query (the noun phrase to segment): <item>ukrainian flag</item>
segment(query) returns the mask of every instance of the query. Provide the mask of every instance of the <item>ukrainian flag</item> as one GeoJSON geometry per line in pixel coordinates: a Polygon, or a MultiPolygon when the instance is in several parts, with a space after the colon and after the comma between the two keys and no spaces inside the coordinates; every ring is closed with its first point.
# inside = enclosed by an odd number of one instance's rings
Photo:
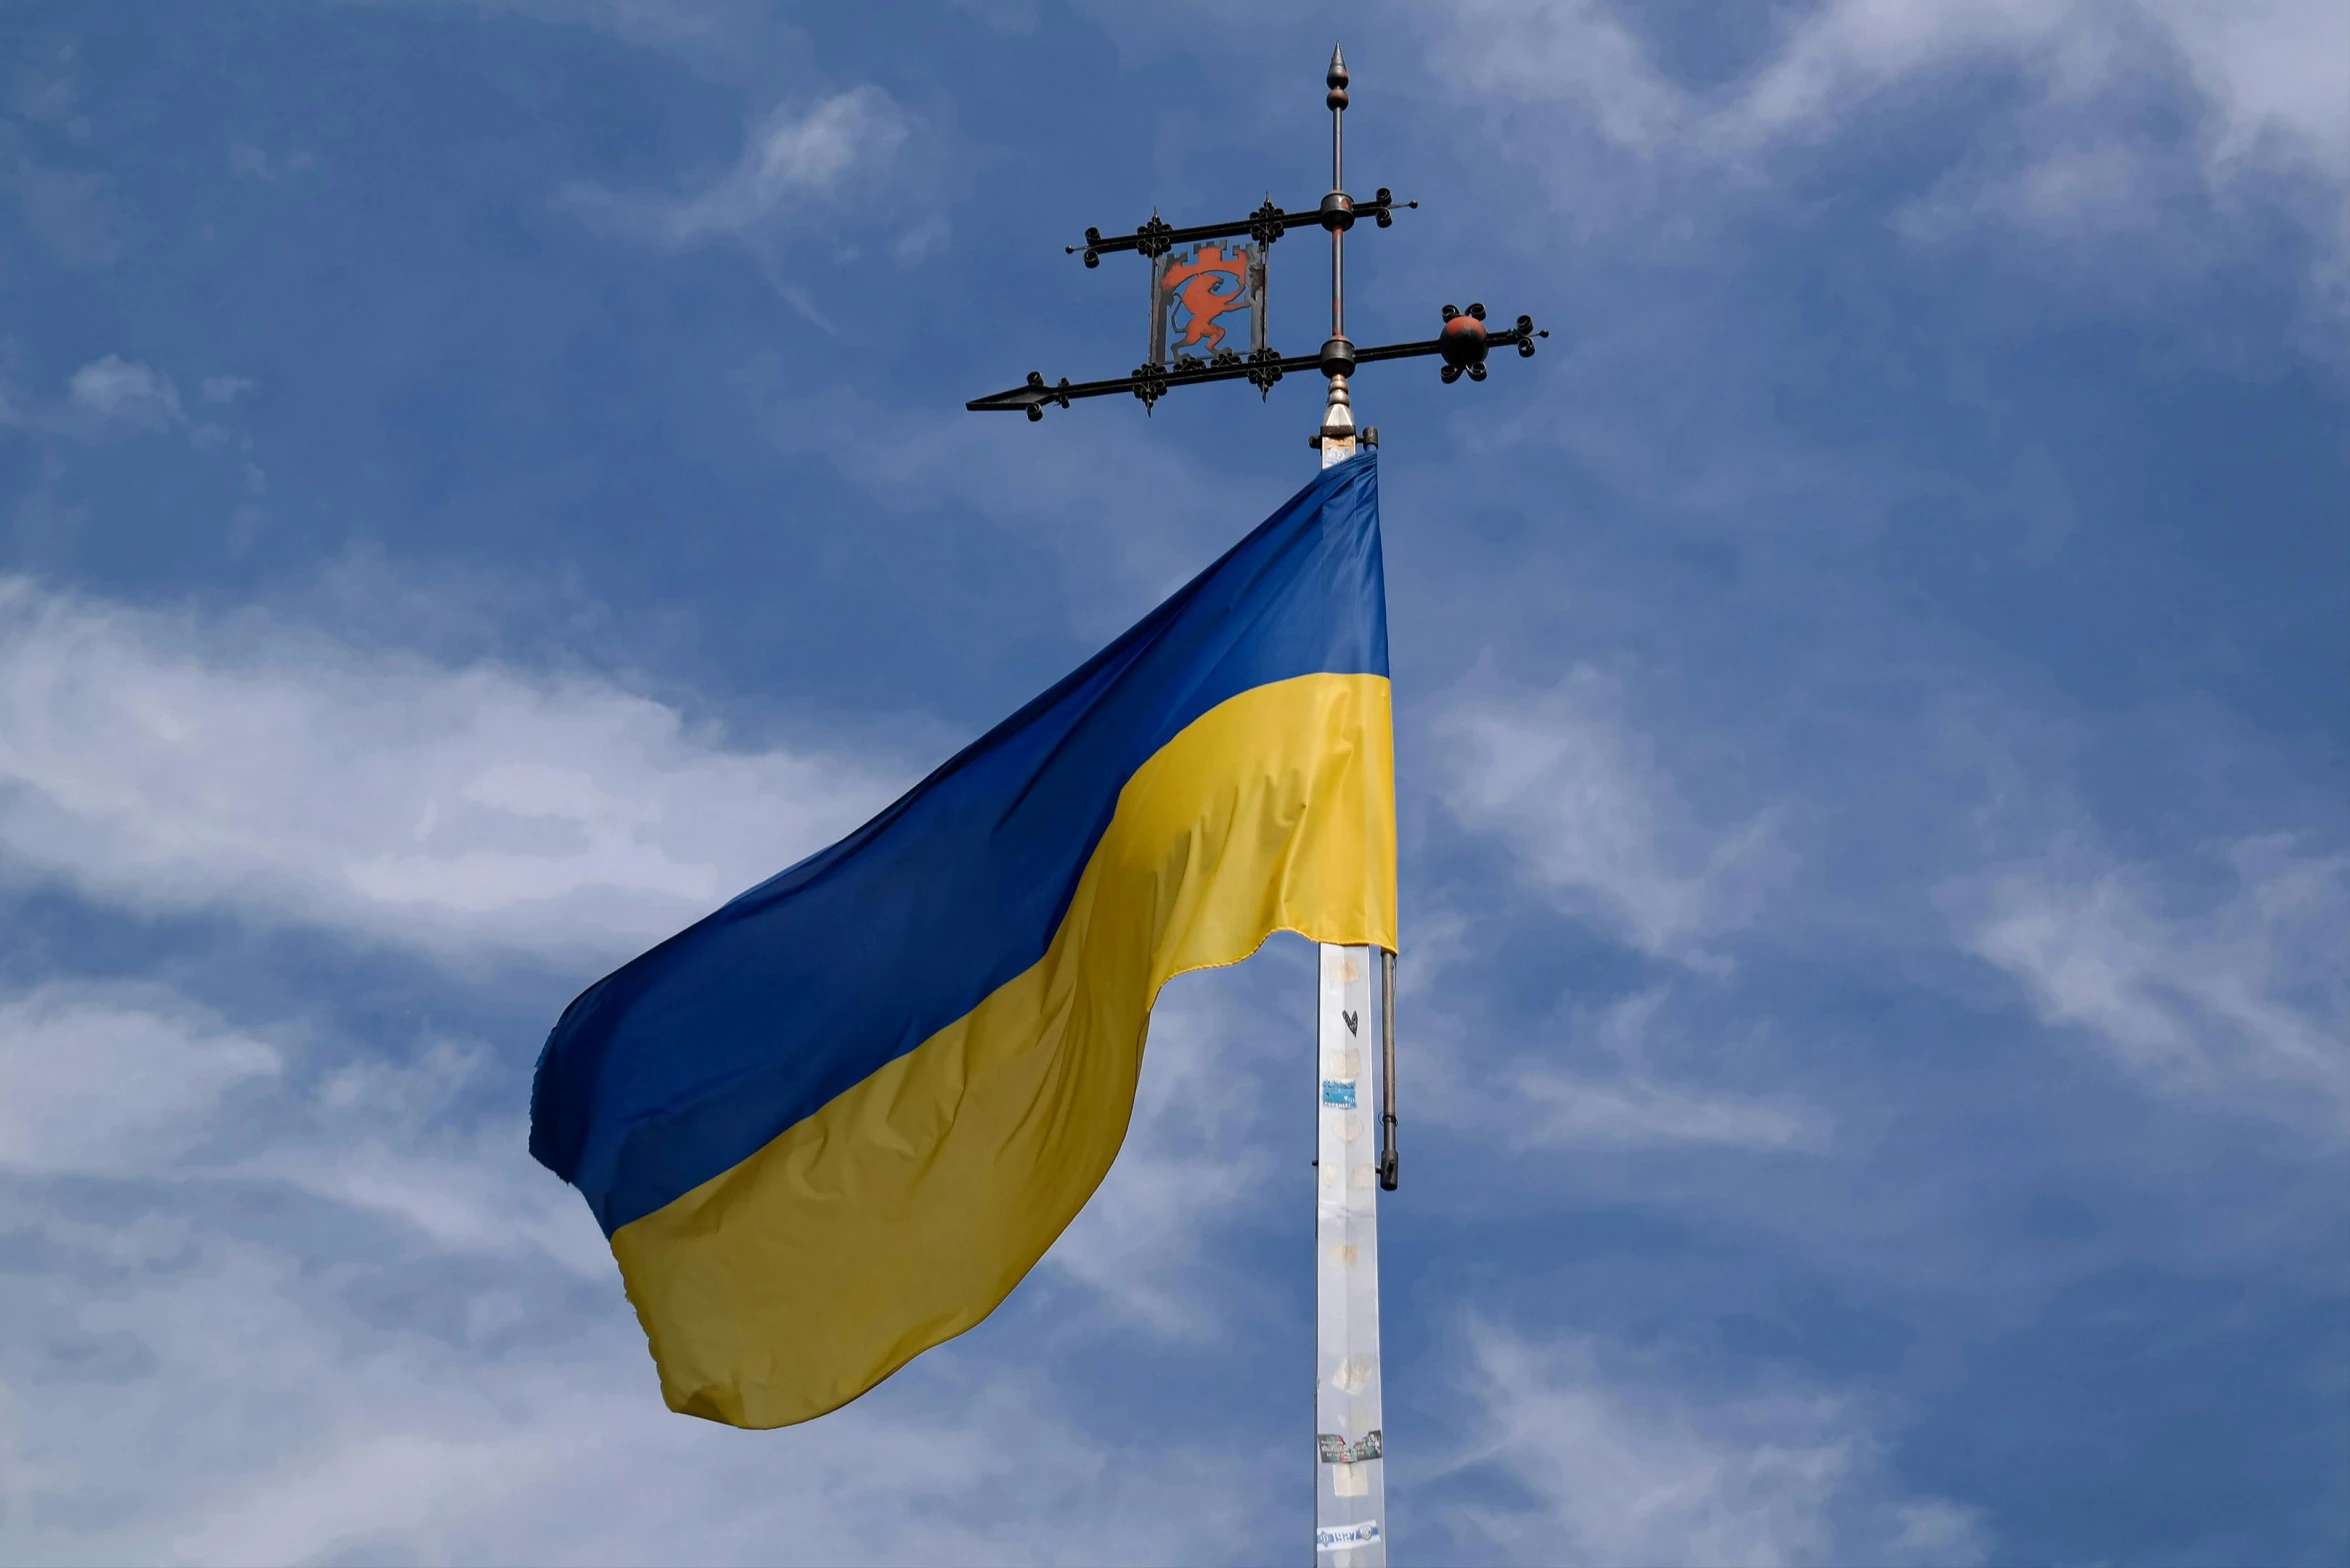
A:
{"type": "Polygon", "coordinates": [[[975,1325],[1005,1298],[1081,1209],[1111,1166],[1129,1124],[1151,1004],[1172,976],[1244,960],[1278,929],[1326,943],[1395,947],[1397,930],[1392,733],[1374,455],[1335,465],[1152,614],[847,838],[767,881],[592,986],[565,1010],[540,1057],[532,1100],[531,1153],[584,1194],[609,1238],[674,1410],[754,1429],[803,1422],[853,1400],[920,1353],[975,1325]]]}

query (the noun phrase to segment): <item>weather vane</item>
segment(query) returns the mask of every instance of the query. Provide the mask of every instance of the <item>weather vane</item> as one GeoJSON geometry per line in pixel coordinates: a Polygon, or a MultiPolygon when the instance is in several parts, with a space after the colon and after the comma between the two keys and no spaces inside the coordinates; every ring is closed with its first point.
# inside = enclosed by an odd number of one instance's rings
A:
{"type": "MultiPolygon", "coordinates": [[[[1130,236],[1107,237],[1089,227],[1084,244],[1065,247],[1094,269],[1104,254],[1132,250],[1150,263],[1151,318],[1146,361],[1125,377],[1073,383],[1065,377],[1049,385],[1041,372],[1030,372],[1024,385],[967,402],[971,411],[1020,411],[1039,422],[1047,405],[1066,407],[1075,399],[1130,393],[1149,407],[1175,387],[1244,379],[1266,394],[1287,372],[1315,370],[1329,380],[1324,421],[1312,440],[1330,461],[1353,455],[1357,437],[1348,382],[1358,366],[1385,360],[1440,356],[1442,381],[1485,380],[1489,350],[1514,345],[1521,357],[1535,354],[1536,339],[1549,336],[1524,314],[1509,329],[1488,330],[1484,305],[1443,306],[1441,331],[1431,339],[1357,349],[1344,325],[1344,240],[1362,218],[1389,228],[1399,205],[1385,186],[1361,204],[1344,189],[1343,133],[1349,78],[1342,51],[1335,49],[1325,78],[1332,121],[1332,188],[1313,209],[1282,210],[1270,199],[1241,219],[1177,228],[1155,213],[1130,236]],[[1311,225],[1329,232],[1331,251],[1330,337],[1315,354],[1283,356],[1267,345],[1267,260],[1271,246],[1292,229],[1311,225]],[[1233,347],[1223,319],[1246,310],[1249,317],[1249,350],[1233,347]]],[[[1367,444],[1376,445],[1376,431],[1362,432],[1367,444]]]]}
{"type": "MultiPolygon", "coordinates": [[[[1148,358],[1128,376],[1076,383],[1031,372],[1024,385],[967,403],[971,411],[1023,411],[1032,422],[1076,399],[1131,393],[1149,408],[1176,386],[1244,379],[1265,395],[1288,371],[1317,371],[1329,381],[1324,414],[1311,440],[1327,469],[1378,443],[1378,431],[1356,425],[1349,382],[1359,365],[1437,355],[1444,383],[1485,380],[1490,350],[1507,345],[1530,357],[1544,333],[1524,314],[1508,330],[1488,330],[1483,305],[1443,306],[1441,331],[1431,339],[1358,349],[1345,333],[1344,240],[1362,218],[1390,228],[1399,205],[1386,187],[1360,204],[1343,187],[1343,127],[1350,78],[1341,51],[1334,50],[1325,79],[1332,120],[1332,188],[1313,209],[1287,211],[1267,200],[1243,219],[1186,227],[1173,227],[1155,213],[1130,236],[1106,237],[1096,228],[1068,250],[1094,269],[1106,253],[1133,251],[1151,265],[1148,358]],[[1316,354],[1283,356],[1267,344],[1267,257],[1288,230],[1318,225],[1330,235],[1330,335],[1316,354]],[[1248,317],[1246,350],[1237,337],[1243,312],[1248,317]]],[[[1315,1560],[1335,1568],[1385,1568],[1384,1439],[1378,1322],[1376,1189],[1397,1189],[1393,952],[1319,944],[1317,1031],[1315,1560]],[[1374,1161],[1358,1085],[1365,1085],[1374,1024],[1381,1066],[1381,1145],[1374,1161]]]]}

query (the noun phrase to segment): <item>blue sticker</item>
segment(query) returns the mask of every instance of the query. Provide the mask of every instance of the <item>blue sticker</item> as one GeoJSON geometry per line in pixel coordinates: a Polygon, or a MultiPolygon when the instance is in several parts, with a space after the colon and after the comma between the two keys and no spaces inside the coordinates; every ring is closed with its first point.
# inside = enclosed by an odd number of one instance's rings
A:
{"type": "Polygon", "coordinates": [[[1382,1539],[1381,1525],[1376,1521],[1366,1521],[1361,1523],[1316,1527],[1316,1552],[1345,1550],[1379,1543],[1382,1539]]]}
{"type": "Polygon", "coordinates": [[[1356,1085],[1350,1081],[1324,1080],[1322,1084],[1322,1101],[1325,1105],[1349,1109],[1355,1108],[1357,1104],[1356,1085]]]}

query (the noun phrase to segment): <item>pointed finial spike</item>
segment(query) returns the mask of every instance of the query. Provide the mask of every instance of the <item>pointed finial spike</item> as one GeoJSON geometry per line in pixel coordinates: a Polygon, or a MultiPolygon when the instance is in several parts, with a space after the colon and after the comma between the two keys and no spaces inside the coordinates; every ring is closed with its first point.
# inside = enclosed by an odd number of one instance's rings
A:
{"type": "Polygon", "coordinates": [[[1335,44],[1326,78],[1328,90],[1326,100],[1327,106],[1334,111],[1346,109],[1348,102],[1347,87],[1350,79],[1341,48],[1335,44]]]}

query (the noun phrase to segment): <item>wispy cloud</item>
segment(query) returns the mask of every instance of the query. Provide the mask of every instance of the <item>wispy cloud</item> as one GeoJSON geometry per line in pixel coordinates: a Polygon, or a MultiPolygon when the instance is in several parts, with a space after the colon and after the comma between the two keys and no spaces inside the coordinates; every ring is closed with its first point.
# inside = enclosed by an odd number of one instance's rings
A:
{"type": "Polygon", "coordinates": [[[151,430],[167,429],[185,420],[179,396],[171,380],[149,366],[111,354],[78,368],[68,382],[68,401],[72,408],[100,422],[151,430]]]}
{"type": "Polygon", "coordinates": [[[890,164],[908,140],[913,122],[885,90],[869,84],[826,97],[805,108],[778,107],[750,129],[734,169],[695,193],[680,198],[625,194],[587,185],[571,187],[565,198],[585,215],[672,245],[689,245],[714,238],[748,235],[833,197],[853,176],[871,177],[890,164]]]}
{"type": "Polygon", "coordinates": [[[2328,178],[2339,179],[2350,133],[2350,104],[2331,65],[2350,55],[2350,18],[2321,0],[2262,0],[2221,8],[2186,0],[2147,0],[2110,6],[2087,0],[1992,0],[1988,3],[1833,0],[1790,26],[1773,55],[1741,85],[1723,130],[1748,134],[1817,134],[1853,103],[1911,79],[1992,58],[2038,76],[2050,98],[2078,102],[2128,86],[2129,75],[2162,64],[2167,51],[2200,90],[2210,122],[2204,145],[2214,178],[2227,178],[2235,161],[2262,151],[2306,162],[2328,178]]]}
{"type": "Polygon", "coordinates": [[[1775,812],[1766,808],[1726,831],[1711,831],[1696,821],[1645,736],[1626,719],[1621,682],[1588,667],[1577,667],[1547,692],[1463,690],[1432,727],[1442,761],[1441,798],[1465,827],[1497,837],[1510,849],[1518,876],[1565,908],[1615,932],[1644,952],[1718,970],[1723,961],[1706,951],[1705,940],[1747,924],[1787,862],[1775,812]]]}
{"type": "Polygon", "coordinates": [[[2116,862],[2077,841],[2062,842],[2043,856],[1944,884],[1938,895],[1962,947],[2014,976],[2040,1019],[2077,1030],[2127,1071],[2159,1091],[2297,1125],[2332,1140],[2350,1138],[2350,983],[2342,959],[2350,949],[2350,856],[2306,853],[2287,836],[2244,838],[2227,851],[2236,889],[2224,899],[2191,903],[2165,896],[2150,869],[2116,862]]]}
{"type": "Polygon", "coordinates": [[[884,777],[861,760],[821,749],[738,751],[669,707],[595,678],[441,666],[411,657],[365,653],[303,630],[248,621],[227,627],[54,592],[17,579],[0,584],[0,852],[23,873],[59,879],[95,898],[136,908],[228,907],[265,920],[314,922],[455,954],[485,943],[514,950],[611,951],[663,935],[836,836],[889,797],[884,777]]]}
{"type": "MultiPolygon", "coordinates": [[[[1163,1430],[1104,1437],[1031,1358],[937,1353],[821,1425],[756,1437],[668,1414],[602,1240],[577,1197],[528,1161],[519,1127],[466,1092],[480,1053],[437,1039],[402,1057],[328,1038],[304,1064],[154,986],[89,986],[0,1000],[0,1272],[11,1300],[10,1353],[0,1358],[0,1450],[8,1465],[0,1554],[10,1560],[304,1561],[340,1557],[481,1561],[649,1561],[675,1556],[813,1562],[1064,1560],[1199,1561],[1264,1533],[1259,1456],[1170,1440],[1163,1430]],[[104,1223],[88,1223],[73,1180],[105,1175],[104,1223]],[[251,1079],[253,1093],[224,1098],[220,1086],[251,1079]]],[[[1097,1205],[1112,1228],[1148,1231],[1166,1215],[1115,1191],[1097,1205]]]]}
{"type": "Polygon", "coordinates": [[[543,1256],[583,1279],[606,1280],[615,1266],[602,1238],[577,1196],[526,1156],[527,1126],[521,1114],[479,1114],[469,1093],[487,1063],[488,1052],[449,1039],[432,1039],[406,1059],[359,1054],[281,1103],[260,1146],[194,1169],[219,1179],[272,1181],[399,1228],[443,1254],[508,1258],[543,1256]]]}
{"type": "Polygon", "coordinates": [[[1495,1561],[1634,1565],[1852,1563],[1961,1565],[1984,1560],[1991,1544],[1977,1510],[1947,1499],[1909,1494],[1893,1474],[1864,1410],[1834,1394],[1784,1385],[1755,1394],[1702,1396],[1649,1357],[1574,1335],[1539,1340],[1474,1319],[1467,1327],[1465,1388],[1478,1437],[1447,1465],[1453,1472],[1489,1468],[1514,1481],[1525,1502],[1451,1502],[1443,1509],[1464,1549],[1495,1561]]]}
{"type": "Polygon", "coordinates": [[[0,183],[14,189],[26,225],[60,263],[77,268],[105,267],[118,258],[123,250],[122,223],[108,180],[96,173],[53,169],[20,155],[10,171],[0,175],[0,183]]]}
{"type": "Polygon", "coordinates": [[[2350,50],[2350,18],[2323,0],[2264,0],[2223,8],[2170,0],[1839,0],[1789,14],[1764,52],[1727,85],[1711,89],[1687,88],[1666,75],[1621,8],[1596,0],[1549,6],[1522,0],[1475,0],[1455,9],[1439,64],[1456,80],[1521,99],[1546,98],[1578,102],[1607,141],[1644,153],[1689,152],[1726,162],[1750,158],[1776,142],[1841,134],[1855,107],[1903,84],[1989,59],[2024,70],[2052,97],[2076,101],[2119,88],[2169,53],[2196,86],[2212,122],[2204,143],[2215,177],[2226,177],[2247,157],[2263,154],[2293,159],[2338,182],[2350,169],[2350,96],[2341,93],[2337,66],[2350,50]]]}
{"type": "Polygon", "coordinates": [[[216,1235],[181,1235],[174,1250],[129,1269],[83,1250],[69,1231],[49,1230],[43,1292],[63,1313],[12,1326],[12,1339],[49,1353],[0,1369],[10,1435],[10,1511],[0,1535],[10,1559],[281,1563],[343,1558],[449,1561],[639,1562],[673,1559],[682,1540],[697,1559],[838,1563],[1044,1560],[1197,1561],[1260,1527],[1261,1492],[1242,1459],[1164,1443],[1114,1464],[1050,1394],[1007,1368],[964,1383],[914,1374],[816,1426],[750,1437],[662,1410],[635,1327],[615,1310],[594,1328],[555,1318],[560,1298],[513,1282],[438,1282],[455,1318],[443,1333],[390,1330],[369,1320],[367,1297],[399,1286],[388,1248],[331,1284],[311,1278],[300,1255],[216,1235]]]}
{"type": "Polygon", "coordinates": [[[307,1072],[284,1027],[257,1038],[159,983],[52,982],[26,993],[0,995],[0,1169],[33,1178],[80,1175],[277,1183],[402,1226],[447,1253],[543,1254],[579,1274],[601,1278],[612,1266],[584,1206],[525,1156],[525,1130],[517,1117],[469,1115],[459,1096],[482,1065],[482,1053],[439,1039],[406,1060],[359,1056],[322,1075],[307,1072]]]}
{"type": "Polygon", "coordinates": [[[235,376],[224,375],[203,378],[200,384],[200,393],[204,403],[218,405],[232,404],[253,390],[256,383],[249,379],[235,376]]]}
{"type": "Polygon", "coordinates": [[[1829,1145],[1833,1124],[1827,1113],[1794,1095],[1756,1096],[1713,1089],[1674,1076],[1659,1065],[1650,1037],[1669,992],[1662,987],[1620,999],[1593,1014],[1580,1009],[1547,1049],[1523,1052],[1507,1076],[1510,1115],[1497,1117],[1489,1107],[1476,1123],[1506,1126],[1512,1148],[1720,1147],[1765,1151],[1822,1151],[1829,1145]]]}
{"type": "Polygon", "coordinates": [[[1587,200],[1602,188],[1614,204],[1645,204],[1650,181],[1696,170],[1750,191],[1775,184],[1766,166],[1791,149],[1843,140],[1883,111],[1986,68],[2011,73],[2030,93],[1993,135],[1976,138],[1957,162],[1913,191],[1894,216],[1897,228],[1917,241],[1936,244],[1975,230],[2026,234],[2111,273],[2198,272],[2207,253],[2231,242],[2227,214],[2255,202],[2290,213],[2317,255],[2311,299],[2338,312],[2347,275],[2338,207],[2350,176],[2350,95],[2340,90],[2341,63],[2350,57],[2350,12],[2328,0],[2264,0],[2222,7],[2185,0],[1838,0],[1786,14],[1748,66],[1721,85],[1687,85],[1665,72],[1627,9],[1594,0],[1558,6],[1515,0],[1477,0],[1448,12],[1436,56],[1445,74],[1486,101],[1552,105],[1569,118],[1570,135],[1634,164],[1607,176],[1557,157],[1548,170],[1587,200]]]}
{"type": "Polygon", "coordinates": [[[25,994],[0,997],[0,1168],[43,1174],[136,1172],[171,1160],[201,1135],[203,1124],[224,1092],[250,1079],[275,1077],[283,1067],[279,1051],[167,992],[140,987],[89,988],[55,982],[25,994]]]}
{"type": "Polygon", "coordinates": [[[1076,443],[1006,443],[1007,429],[961,411],[942,413],[929,406],[882,406],[849,391],[813,395],[796,381],[776,388],[762,410],[779,449],[805,461],[824,463],[885,507],[920,510],[950,498],[1054,561],[1066,577],[1077,633],[1107,641],[1158,598],[1179,587],[1230,543],[1231,520],[1263,505],[1268,488],[1248,475],[1204,466],[1130,425],[1109,424],[1076,443]],[[1097,520],[1113,508],[1126,508],[1148,523],[1105,540],[1097,520]]]}
{"type": "MultiPolygon", "coordinates": [[[[1227,1325],[1217,1306],[1236,1283],[1215,1258],[1212,1241],[1276,1179],[1276,1164],[1266,1148],[1262,1065],[1282,1052],[1255,1053],[1266,1028],[1265,1008],[1245,1006],[1242,991],[1261,998],[1266,977],[1262,961],[1250,981],[1177,982],[1154,1009],[1143,1076],[1126,1141],[1100,1192],[1047,1256],[1046,1267],[1088,1286],[1122,1320],[1162,1336],[1205,1342],[1227,1325]]],[[[1302,1013],[1290,1023],[1302,1040],[1311,1026],[1302,1013]]]]}

